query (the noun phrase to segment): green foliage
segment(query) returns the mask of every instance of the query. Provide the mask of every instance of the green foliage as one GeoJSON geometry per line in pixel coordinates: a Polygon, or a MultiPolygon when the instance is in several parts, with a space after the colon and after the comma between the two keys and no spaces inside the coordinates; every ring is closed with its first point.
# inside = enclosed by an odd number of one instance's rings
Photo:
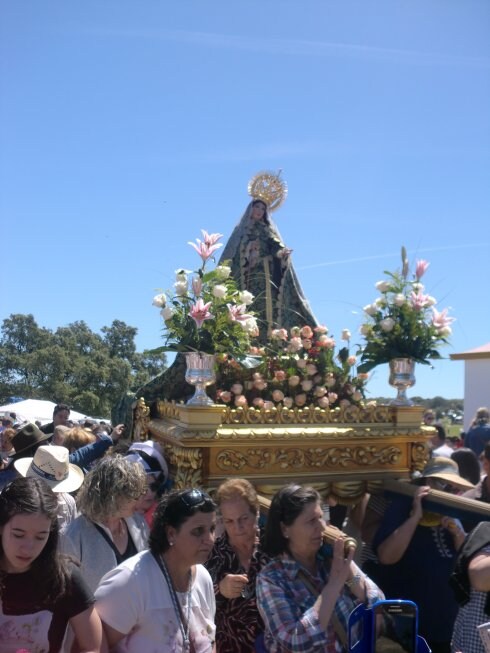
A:
{"type": "Polygon", "coordinates": [[[137,353],[134,340],[138,330],[116,319],[109,327],[103,327],[100,334],[93,332],[84,321],[78,321],[53,331],[39,326],[32,315],[13,314],[3,321],[0,334],[0,403],[7,403],[12,396],[43,399],[66,403],[82,413],[107,417],[116,401],[128,391],[137,389],[166,368],[165,354],[137,353]]]}

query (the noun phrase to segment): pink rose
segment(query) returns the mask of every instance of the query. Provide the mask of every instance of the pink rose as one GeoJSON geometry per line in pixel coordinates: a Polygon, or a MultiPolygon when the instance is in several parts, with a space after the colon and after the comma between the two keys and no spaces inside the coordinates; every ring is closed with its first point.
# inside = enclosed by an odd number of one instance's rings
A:
{"type": "Polygon", "coordinates": [[[222,391],[219,396],[219,397],[224,403],[228,403],[230,402],[232,397],[231,392],[227,391],[222,391]]]}
{"type": "Polygon", "coordinates": [[[314,390],[314,395],[317,397],[323,397],[327,392],[326,388],[323,386],[316,386],[314,390]]]}
{"type": "Polygon", "coordinates": [[[328,400],[330,404],[334,404],[337,400],[338,399],[338,395],[337,394],[333,392],[329,392],[328,395],[328,400]]]}
{"type": "Polygon", "coordinates": [[[314,328],[314,332],[318,334],[326,334],[328,331],[328,327],[327,327],[323,325],[319,325],[314,328]]]}
{"type": "Polygon", "coordinates": [[[308,392],[312,389],[313,385],[313,382],[309,379],[304,379],[301,383],[301,385],[302,389],[306,392],[308,392]]]}
{"type": "Polygon", "coordinates": [[[302,393],[297,395],[296,394],[295,401],[296,405],[300,407],[304,406],[306,404],[307,398],[306,394],[302,393]]]}
{"type": "Polygon", "coordinates": [[[278,381],[284,381],[286,378],[286,372],[282,370],[276,370],[274,376],[274,378],[278,381]]]}
{"type": "Polygon", "coordinates": [[[272,397],[275,402],[279,402],[283,401],[284,397],[284,393],[281,390],[277,389],[272,392],[272,397]]]}
{"type": "Polygon", "coordinates": [[[307,338],[306,338],[302,340],[302,345],[305,350],[308,350],[312,348],[312,340],[307,338]]]}
{"type": "Polygon", "coordinates": [[[258,390],[261,391],[267,388],[267,384],[261,377],[260,379],[256,379],[253,383],[254,387],[258,390]]]}
{"type": "Polygon", "coordinates": [[[252,402],[255,407],[260,408],[264,405],[264,401],[261,397],[257,397],[253,399],[253,402],[252,402]]]}
{"type": "Polygon", "coordinates": [[[306,365],[306,370],[307,374],[312,376],[316,374],[317,372],[317,368],[314,364],[310,363],[306,365]]]}
{"type": "Polygon", "coordinates": [[[293,404],[293,399],[290,397],[285,397],[283,401],[283,405],[287,408],[292,408],[293,404]]]}
{"type": "Polygon", "coordinates": [[[318,404],[320,407],[325,409],[329,407],[329,402],[328,397],[324,396],[323,396],[318,399],[318,404]]]}
{"type": "Polygon", "coordinates": [[[243,385],[239,383],[234,383],[231,388],[231,392],[236,395],[241,395],[243,391],[243,385]]]}
{"type": "Polygon", "coordinates": [[[304,359],[298,359],[296,363],[298,368],[301,369],[305,369],[307,365],[307,361],[304,359]]]}
{"type": "Polygon", "coordinates": [[[264,410],[270,410],[275,407],[274,406],[273,402],[269,401],[264,401],[264,410]]]}
{"type": "Polygon", "coordinates": [[[300,382],[300,377],[296,375],[293,375],[289,377],[288,382],[291,387],[296,387],[300,382]]]}
{"type": "Polygon", "coordinates": [[[292,337],[290,341],[288,347],[288,351],[294,353],[298,351],[302,348],[303,345],[300,337],[292,337]]]}
{"type": "Polygon", "coordinates": [[[300,331],[300,336],[301,334],[302,338],[311,339],[313,336],[313,330],[308,326],[303,326],[300,331]]]}
{"type": "Polygon", "coordinates": [[[356,363],[356,356],[352,355],[347,358],[347,364],[350,366],[354,366],[356,363]]]}
{"type": "Polygon", "coordinates": [[[234,403],[236,407],[246,407],[248,404],[247,400],[245,396],[246,395],[239,395],[235,397],[234,403]]]}

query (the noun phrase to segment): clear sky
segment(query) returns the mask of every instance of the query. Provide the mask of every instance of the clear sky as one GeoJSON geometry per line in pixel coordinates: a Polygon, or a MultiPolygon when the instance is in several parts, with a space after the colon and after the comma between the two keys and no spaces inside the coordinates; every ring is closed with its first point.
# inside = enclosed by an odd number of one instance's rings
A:
{"type": "MultiPolygon", "coordinates": [[[[183,0],[179,1],[115,0],[72,2],[48,0],[0,0],[0,212],[3,249],[0,321],[12,313],[32,313],[40,326],[53,328],[84,319],[95,332],[116,318],[138,328],[138,350],[161,345],[161,320],[151,301],[156,289],[170,287],[177,267],[197,268],[197,257],[187,242],[200,236],[200,228],[229,235],[248,204],[247,183],[257,171],[282,169],[289,188],[288,200],[274,215],[316,317],[338,338],[343,327],[351,330],[355,346],[363,308],[377,296],[373,284],[399,265],[400,245],[406,245],[411,262],[420,257],[432,262],[426,276],[427,289],[456,319],[451,345],[443,355],[465,351],[489,342],[490,209],[490,4],[487,0],[183,0]]],[[[463,397],[464,362],[436,361],[434,369],[417,367],[417,385],[409,392],[425,396],[463,397]]],[[[385,367],[377,368],[367,389],[374,395],[394,396],[385,367]]]]}

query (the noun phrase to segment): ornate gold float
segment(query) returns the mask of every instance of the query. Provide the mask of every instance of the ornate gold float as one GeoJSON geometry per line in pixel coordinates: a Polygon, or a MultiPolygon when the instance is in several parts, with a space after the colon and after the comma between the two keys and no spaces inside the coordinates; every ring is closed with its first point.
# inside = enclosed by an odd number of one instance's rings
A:
{"type": "Polygon", "coordinates": [[[285,483],[293,481],[315,485],[325,497],[330,497],[345,505],[357,502],[370,484],[387,479],[408,479],[414,472],[422,470],[429,455],[427,444],[434,429],[422,425],[423,407],[366,406],[361,408],[353,406],[328,411],[317,407],[269,409],[240,408],[236,409],[219,405],[200,407],[159,400],[153,407],[153,418],[143,399],[139,399],[135,409],[135,431],[140,439],[153,438],[163,445],[176,488],[198,486],[210,489],[217,487],[224,479],[234,476],[244,477],[250,480],[262,494],[269,496],[285,483]]]}

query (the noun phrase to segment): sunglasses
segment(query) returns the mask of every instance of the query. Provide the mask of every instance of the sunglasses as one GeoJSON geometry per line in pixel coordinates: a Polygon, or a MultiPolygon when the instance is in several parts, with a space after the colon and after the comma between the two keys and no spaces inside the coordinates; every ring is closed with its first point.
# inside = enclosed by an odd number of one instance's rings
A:
{"type": "Polygon", "coordinates": [[[211,500],[210,496],[206,493],[198,489],[192,489],[184,492],[180,497],[180,499],[185,506],[189,508],[194,508],[199,506],[211,500]]]}

